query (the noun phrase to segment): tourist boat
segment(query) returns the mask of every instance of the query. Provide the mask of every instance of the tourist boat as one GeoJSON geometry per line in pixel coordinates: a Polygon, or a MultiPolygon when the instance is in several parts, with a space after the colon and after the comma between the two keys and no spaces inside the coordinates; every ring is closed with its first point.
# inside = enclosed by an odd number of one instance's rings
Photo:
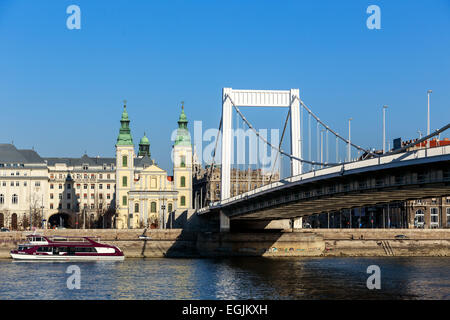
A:
{"type": "Polygon", "coordinates": [[[27,236],[27,242],[18,246],[18,250],[13,250],[9,253],[13,259],[20,260],[36,260],[69,261],[98,261],[105,260],[124,261],[124,254],[118,247],[93,241],[93,237],[73,237],[51,236],[44,236],[33,234],[27,236]]]}

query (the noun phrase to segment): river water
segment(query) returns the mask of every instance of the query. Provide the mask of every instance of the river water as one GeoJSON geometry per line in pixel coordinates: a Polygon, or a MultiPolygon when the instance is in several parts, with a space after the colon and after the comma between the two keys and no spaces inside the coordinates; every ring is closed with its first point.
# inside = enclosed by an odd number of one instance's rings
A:
{"type": "Polygon", "coordinates": [[[0,260],[0,299],[445,299],[450,300],[450,257],[426,257],[346,258],[325,257],[321,258],[242,258],[216,259],[127,259],[122,262],[92,262],[76,263],[80,269],[80,289],[67,289],[67,279],[72,275],[65,272],[72,262],[21,262],[9,260],[0,260]],[[381,273],[381,290],[368,290],[366,284],[368,276],[367,267],[371,265],[379,265],[381,273]]]}

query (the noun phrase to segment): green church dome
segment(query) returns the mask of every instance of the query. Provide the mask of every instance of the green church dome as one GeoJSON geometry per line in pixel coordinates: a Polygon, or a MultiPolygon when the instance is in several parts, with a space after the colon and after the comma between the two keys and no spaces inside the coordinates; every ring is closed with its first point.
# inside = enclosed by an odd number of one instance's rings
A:
{"type": "Polygon", "coordinates": [[[145,132],[144,135],[141,139],[139,143],[141,145],[150,145],[149,139],[146,137],[145,132]]]}

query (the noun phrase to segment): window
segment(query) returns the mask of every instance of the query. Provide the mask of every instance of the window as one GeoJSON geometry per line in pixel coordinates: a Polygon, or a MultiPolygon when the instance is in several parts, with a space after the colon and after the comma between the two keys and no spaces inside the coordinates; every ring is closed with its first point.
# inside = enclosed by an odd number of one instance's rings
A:
{"type": "Polygon", "coordinates": [[[137,203],[135,203],[134,213],[135,211],[135,213],[139,213],[139,204],[137,203]]]}
{"type": "Polygon", "coordinates": [[[127,167],[127,156],[122,156],[122,165],[123,167],[127,167]]]}
{"type": "Polygon", "coordinates": [[[185,187],[186,185],[186,180],[185,176],[181,176],[180,183],[180,187],[185,187]]]}
{"type": "Polygon", "coordinates": [[[122,183],[123,187],[127,187],[127,178],[128,177],[124,176],[122,178],[122,183]]]}
{"type": "Polygon", "coordinates": [[[53,199],[54,197],[52,192],[50,195],[50,199],[53,199]]]}
{"type": "Polygon", "coordinates": [[[438,208],[431,208],[430,215],[431,221],[431,225],[429,225],[433,228],[435,228],[439,227],[439,212],[438,208]]]}
{"type": "Polygon", "coordinates": [[[181,196],[181,200],[180,203],[181,201],[181,206],[185,206],[186,204],[186,200],[185,196],[181,196]]]}
{"type": "Polygon", "coordinates": [[[91,194],[91,199],[94,200],[94,194],[91,194]]]}
{"type": "Polygon", "coordinates": [[[16,182],[16,187],[19,187],[20,185],[20,184],[17,180],[16,182]]]}
{"type": "Polygon", "coordinates": [[[99,184],[99,189],[102,189],[103,187],[103,185],[101,184],[99,184]]]}
{"type": "Polygon", "coordinates": [[[91,174],[91,179],[95,179],[95,174],[91,174]]]}
{"type": "Polygon", "coordinates": [[[91,184],[91,189],[95,189],[95,184],[91,184]]]}
{"type": "Polygon", "coordinates": [[[50,203],[50,209],[51,209],[55,208],[53,207],[53,203],[50,203]]]}
{"type": "Polygon", "coordinates": [[[12,204],[18,204],[18,195],[17,194],[13,194],[12,199],[12,204]]]}
{"type": "Polygon", "coordinates": [[[99,195],[99,199],[103,199],[103,194],[100,193],[99,195]]]}
{"type": "Polygon", "coordinates": [[[61,201],[62,197],[62,193],[59,194],[59,198],[61,201]]]}
{"type": "Polygon", "coordinates": [[[83,198],[86,199],[87,199],[87,195],[88,194],[84,193],[83,198]]]}
{"type": "Polygon", "coordinates": [[[93,203],[90,205],[90,209],[95,209],[95,207],[93,203]]]}
{"type": "Polygon", "coordinates": [[[110,189],[110,184],[107,184],[107,189],[110,189]]]}
{"type": "Polygon", "coordinates": [[[151,202],[151,211],[152,213],[156,213],[156,202],[151,202]]]}
{"type": "Polygon", "coordinates": [[[110,194],[107,194],[107,199],[110,199],[110,194]]]}
{"type": "Polygon", "coordinates": [[[14,187],[12,186],[14,186],[14,182],[12,181],[11,180],[10,186],[14,187]]]}
{"type": "MultiPolygon", "coordinates": [[[[447,223],[447,227],[450,227],[450,208],[446,208],[447,223]]],[[[0,199],[0,204],[1,202],[1,197],[0,199]]]]}
{"type": "Polygon", "coordinates": [[[168,206],[168,212],[172,212],[173,210],[173,208],[172,203],[169,203],[168,206]]]}
{"type": "Polygon", "coordinates": [[[127,204],[127,196],[123,196],[122,201],[122,205],[126,206],[127,204]]]}
{"type": "Polygon", "coordinates": [[[27,182],[25,180],[24,182],[24,186],[27,186],[27,182]]]}
{"type": "Polygon", "coordinates": [[[2,194],[0,194],[0,204],[4,204],[4,195],[2,194]]]}
{"type": "Polygon", "coordinates": [[[62,184],[59,184],[59,189],[62,189],[62,184]]]}
{"type": "Polygon", "coordinates": [[[71,189],[71,185],[69,184],[67,184],[67,189],[71,189]]]}
{"type": "Polygon", "coordinates": [[[71,209],[71,207],[70,203],[67,203],[67,209],[71,209]]]}
{"type": "Polygon", "coordinates": [[[107,179],[110,179],[110,174],[107,174],[107,179]]]}
{"type": "Polygon", "coordinates": [[[67,193],[67,199],[71,199],[71,194],[69,193],[67,193]]]}
{"type": "Polygon", "coordinates": [[[182,167],[186,167],[186,164],[185,157],[183,154],[180,158],[180,166],[182,167]]]}
{"type": "Polygon", "coordinates": [[[80,189],[81,185],[79,184],[77,184],[76,188],[79,189],[80,189]]]}
{"type": "Polygon", "coordinates": [[[417,228],[423,227],[424,225],[424,212],[420,209],[416,211],[415,214],[414,226],[417,228]]]}
{"type": "Polygon", "coordinates": [[[84,189],[87,189],[87,184],[84,184],[84,189]]]}

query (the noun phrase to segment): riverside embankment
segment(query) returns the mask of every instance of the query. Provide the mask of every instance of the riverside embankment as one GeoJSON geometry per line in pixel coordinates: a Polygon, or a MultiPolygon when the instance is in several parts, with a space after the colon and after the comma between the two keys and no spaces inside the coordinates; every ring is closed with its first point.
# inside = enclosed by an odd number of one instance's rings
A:
{"type": "MultiPolygon", "coordinates": [[[[122,230],[106,229],[94,229],[82,230],[66,229],[64,230],[38,230],[37,233],[45,235],[78,236],[91,236],[100,237],[100,241],[116,245],[122,249],[128,258],[152,257],[203,257],[226,256],[266,256],[270,257],[285,256],[450,256],[450,229],[421,230],[413,229],[304,229],[292,231],[251,233],[221,233],[184,231],[180,229],[164,230],[149,230],[145,233],[151,240],[141,240],[137,237],[143,233],[143,229],[122,230]],[[405,235],[407,239],[396,239],[396,235],[405,235]]],[[[25,241],[25,237],[31,232],[16,231],[0,233],[0,258],[9,258],[9,251],[25,241]]]]}

